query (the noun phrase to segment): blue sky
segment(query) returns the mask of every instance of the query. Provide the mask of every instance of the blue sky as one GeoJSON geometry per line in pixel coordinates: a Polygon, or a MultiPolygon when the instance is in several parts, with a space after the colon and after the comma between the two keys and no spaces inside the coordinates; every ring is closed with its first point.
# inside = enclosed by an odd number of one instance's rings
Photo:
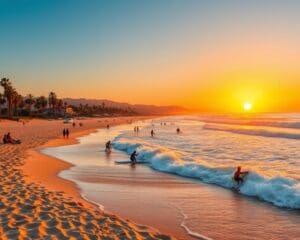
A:
{"type": "MultiPolygon", "coordinates": [[[[112,98],[119,100],[150,102],[152,97],[163,98],[163,90],[172,89],[173,95],[186,84],[192,84],[195,78],[201,79],[197,69],[206,68],[203,63],[211,61],[210,52],[235,51],[235,43],[243,45],[244,54],[248,46],[254,45],[258,34],[262,44],[269,45],[268,41],[275,45],[279,37],[278,45],[286,47],[299,39],[300,30],[299,1],[229,1],[137,0],[122,1],[70,0],[0,0],[0,28],[1,32],[0,43],[0,74],[12,79],[18,89],[27,93],[45,94],[50,90],[56,90],[60,95],[102,98],[112,98]],[[135,86],[140,90],[134,92],[131,88],[135,86]],[[122,85],[122,90],[113,87],[122,85]],[[142,92],[142,86],[149,89],[142,92]],[[199,62],[197,66],[189,67],[195,63],[199,62]],[[180,78],[174,76],[185,76],[180,78]]],[[[281,52],[282,57],[290,57],[290,50],[281,52]]],[[[181,103],[177,98],[173,103],[181,103]]]]}

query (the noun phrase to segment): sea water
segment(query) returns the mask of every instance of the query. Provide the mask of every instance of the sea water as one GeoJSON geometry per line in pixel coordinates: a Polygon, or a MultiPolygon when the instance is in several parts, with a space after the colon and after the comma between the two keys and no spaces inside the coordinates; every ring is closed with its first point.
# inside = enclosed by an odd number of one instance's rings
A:
{"type": "Polygon", "coordinates": [[[266,114],[262,115],[241,116],[233,115],[182,116],[163,118],[115,127],[109,130],[105,129],[79,139],[80,144],[76,145],[45,149],[44,153],[54,156],[76,165],[69,170],[62,172],[61,176],[76,182],[87,199],[100,205],[105,209],[140,223],[151,225],[165,232],[172,229],[174,235],[182,239],[194,238],[209,239],[300,239],[300,120],[300,114],[266,114]],[[236,184],[231,178],[237,166],[249,172],[238,192],[236,184]],[[115,161],[128,160],[130,155],[135,149],[138,153],[137,161],[146,163],[134,166],[116,164],[115,161]],[[109,156],[104,153],[104,145],[106,140],[113,140],[113,151],[109,156]],[[134,132],[133,127],[139,125],[139,132],[134,132]],[[152,129],[155,134],[152,138],[150,134],[152,129]],[[180,132],[175,131],[179,128],[180,132]]]}
{"type": "Polygon", "coordinates": [[[245,170],[249,171],[244,183],[239,189],[241,194],[252,196],[280,207],[300,209],[300,114],[293,115],[273,115],[249,117],[240,119],[235,116],[186,117],[170,118],[163,122],[159,120],[153,121],[149,125],[143,126],[140,132],[135,134],[131,131],[125,131],[115,138],[113,142],[114,148],[124,151],[129,154],[135,150],[139,153],[137,160],[147,162],[153,169],[185,177],[194,178],[204,182],[218,185],[230,189],[234,188],[237,184],[231,179],[237,166],[241,166],[245,170]],[[156,135],[152,138],[149,133],[153,129],[156,135]],[[181,131],[178,135],[175,131],[178,127],[181,131]]]}

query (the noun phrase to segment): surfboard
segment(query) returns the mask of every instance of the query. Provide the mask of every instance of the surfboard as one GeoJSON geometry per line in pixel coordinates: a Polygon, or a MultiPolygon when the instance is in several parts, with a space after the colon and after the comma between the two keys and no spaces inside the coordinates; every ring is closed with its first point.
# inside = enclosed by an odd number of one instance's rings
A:
{"type": "Polygon", "coordinates": [[[127,160],[122,160],[120,161],[115,161],[116,164],[147,164],[144,162],[140,162],[138,161],[134,163],[131,162],[133,161],[127,160]]]}

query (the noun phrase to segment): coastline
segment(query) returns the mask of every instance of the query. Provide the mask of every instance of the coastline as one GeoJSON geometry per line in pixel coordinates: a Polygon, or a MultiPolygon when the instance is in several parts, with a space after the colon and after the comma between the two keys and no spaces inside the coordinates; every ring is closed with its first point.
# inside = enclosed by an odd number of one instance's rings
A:
{"type": "Polygon", "coordinates": [[[94,208],[95,210],[99,210],[98,206],[86,200],[81,196],[80,191],[77,185],[73,182],[66,179],[61,178],[58,174],[62,171],[73,167],[73,165],[62,160],[42,153],[41,151],[46,148],[51,147],[56,147],[61,146],[79,144],[77,138],[84,136],[96,131],[96,129],[90,129],[77,132],[69,137],[69,139],[57,138],[49,140],[48,142],[41,146],[27,151],[28,156],[25,160],[25,164],[21,167],[25,174],[26,180],[30,182],[34,182],[40,184],[44,186],[48,189],[52,191],[63,192],[70,197],[71,197],[86,207],[90,208],[94,208]],[[39,167],[41,163],[46,165],[47,167],[42,169],[39,167]]]}
{"type": "Polygon", "coordinates": [[[84,127],[69,128],[71,129],[71,137],[67,140],[60,138],[61,129],[66,126],[59,121],[32,120],[23,127],[20,123],[10,122],[2,124],[2,130],[11,132],[13,137],[22,139],[22,145],[0,145],[1,156],[2,184],[0,216],[1,214],[0,236],[6,239],[14,239],[19,237],[20,239],[33,238],[56,237],[60,239],[100,239],[104,238],[111,239],[117,238],[126,239],[136,238],[141,239],[173,239],[172,237],[162,234],[148,226],[141,226],[131,221],[122,219],[116,215],[100,211],[97,206],[81,197],[80,192],[76,184],[59,177],[56,173],[73,166],[68,163],[45,155],[39,152],[43,148],[77,143],[76,138],[90,133],[99,128],[105,127],[108,122],[111,126],[130,122],[139,117],[123,117],[115,119],[92,119],[82,120],[84,127]],[[13,197],[13,205],[7,205],[13,197]],[[19,218],[25,219],[20,223],[19,218]],[[10,218],[6,222],[6,217],[10,218]],[[3,223],[7,222],[8,226],[3,223]]]}

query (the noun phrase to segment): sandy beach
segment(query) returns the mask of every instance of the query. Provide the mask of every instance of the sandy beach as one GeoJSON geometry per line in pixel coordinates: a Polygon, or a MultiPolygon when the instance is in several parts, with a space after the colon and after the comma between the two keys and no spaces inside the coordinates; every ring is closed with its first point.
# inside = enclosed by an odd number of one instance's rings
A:
{"type": "Polygon", "coordinates": [[[135,119],[122,117],[113,119],[91,119],[79,120],[83,123],[82,127],[63,124],[61,120],[50,121],[46,120],[31,120],[24,125],[19,122],[1,121],[1,135],[9,131],[14,138],[23,140],[21,145],[0,144],[0,172],[1,180],[0,187],[1,191],[0,208],[0,231],[1,239],[173,239],[169,236],[164,235],[149,227],[142,226],[109,213],[102,212],[98,207],[82,199],[75,184],[66,180],[61,179],[56,175],[62,170],[71,167],[72,165],[56,159],[40,154],[38,150],[45,147],[72,144],[76,143],[76,137],[88,134],[98,128],[105,127],[108,123],[111,125],[129,123],[135,119]],[[63,127],[69,127],[71,135],[69,139],[62,139],[61,134],[63,127]]]}

